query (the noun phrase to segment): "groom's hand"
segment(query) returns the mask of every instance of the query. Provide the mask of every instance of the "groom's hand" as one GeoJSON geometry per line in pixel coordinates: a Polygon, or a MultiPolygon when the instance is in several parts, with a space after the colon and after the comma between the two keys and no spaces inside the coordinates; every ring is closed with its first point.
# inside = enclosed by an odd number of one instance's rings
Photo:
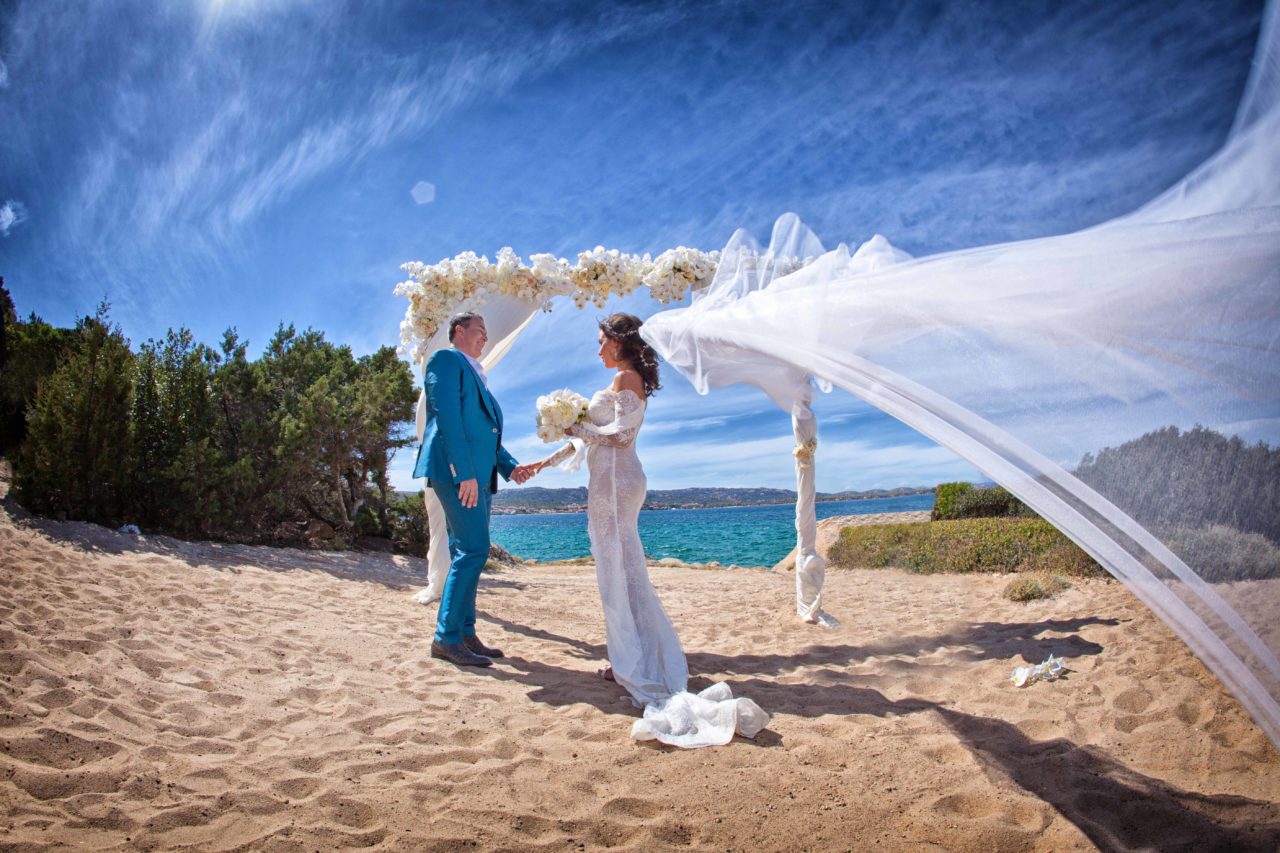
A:
{"type": "Polygon", "coordinates": [[[512,471],[512,479],[518,484],[522,484],[535,475],[540,469],[537,464],[528,464],[526,465],[519,465],[512,471]]]}
{"type": "Polygon", "coordinates": [[[460,483],[458,494],[459,500],[462,506],[468,509],[476,506],[478,497],[478,482],[476,478],[471,478],[460,483]]]}

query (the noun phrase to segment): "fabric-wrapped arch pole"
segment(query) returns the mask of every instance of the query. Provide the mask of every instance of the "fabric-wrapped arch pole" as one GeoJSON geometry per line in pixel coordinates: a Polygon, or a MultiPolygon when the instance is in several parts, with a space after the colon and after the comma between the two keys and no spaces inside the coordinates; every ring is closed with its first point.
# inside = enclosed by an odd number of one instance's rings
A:
{"type": "Polygon", "coordinates": [[[811,407],[812,387],[807,385],[792,406],[792,424],[796,447],[795,457],[797,496],[795,512],[797,539],[795,570],[797,615],[804,621],[832,628],[838,627],[838,621],[822,609],[822,592],[825,581],[825,559],[817,552],[815,445],[817,440],[817,420],[811,407]]]}
{"type": "MultiPolygon", "coordinates": [[[[820,241],[794,214],[787,214],[775,224],[769,246],[763,249],[745,229],[736,231],[721,254],[719,265],[710,286],[693,294],[690,306],[664,311],[648,319],[640,332],[668,364],[685,376],[699,393],[708,394],[711,388],[740,383],[758,386],[779,408],[791,414],[797,453],[795,459],[797,491],[796,516],[797,546],[796,575],[796,611],[803,620],[833,628],[839,623],[821,608],[826,565],[816,549],[816,482],[813,446],[817,436],[817,421],[811,407],[813,386],[810,373],[806,368],[741,347],[732,330],[720,335],[714,331],[721,312],[736,304],[751,304],[773,284],[809,260],[822,256],[825,250],[820,241]]],[[[806,334],[803,319],[792,332],[806,334]]]]}

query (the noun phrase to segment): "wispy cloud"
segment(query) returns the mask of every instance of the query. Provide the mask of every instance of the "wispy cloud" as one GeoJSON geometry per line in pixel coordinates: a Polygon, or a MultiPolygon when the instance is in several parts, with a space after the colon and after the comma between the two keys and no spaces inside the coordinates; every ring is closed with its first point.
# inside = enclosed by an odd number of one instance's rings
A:
{"type": "MultiPolygon", "coordinates": [[[[914,254],[1070,230],[1127,210],[1162,190],[1215,146],[1227,130],[1253,47],[1259,6],[1246,0],[1144,0],[1123,4],[904,3],[888,11],[870,4],[581,3],[313,4],[301,0],[176,4],[157,15],[154,2],[122,0],[109,4],[20,3],[0,23],[0,197],[40,203],[6,251],[6,276],[22,306],[64,323],[106,294],[131,337],[139,340],[184,323],[207,341],[231,324],[261,346],[279,320],[315,326],[362,352],[396,340],[403,303],[389,294],[406,259],[436,260],[465,250],[573,253],[600,243],[639,253],[684,244],[718,249],[739,226],[763,237],[779,212],[796,210],[830,246],[880,233],[914,254]],[[426,176],[438,189],[429,205],[405,191],[426,176]]],[[[690,447],[722,460],[726,477],[777,485],[789,483],[789,421],[754,389],[719,389],[703,399],[670,372],[648,418],[643,448],[655,488],[715,472],[688,456],[690,447]],[[756,441],[778,441],[766,463],[752,461],[756,441]]],[[[494,379],[519,443],[531,436],[532,398],[556,386],[588,391],[609,381],[595,357],[596,309],[560,308],[536,319],[494,379]]],[[[944,472],[952,464],[881,415],[839,403],[839,395],[820,400],[824,449],[857,440],[848,457],[944,472]]],[[[820,470],[825,489],[882,484],[831,456],[820,470]]],[[[607,307],[648,316],[661,307],[636,293],[607,307]]],[[[14,207],[5,234],[20,225],[26,210],[14,207]]]]}
{"type": "Polygon", "coordinates": [[[21,202],[15,199],[9,199],[0,206],[0,236],[8,237],[12,229],[23,223],[27,219],[26,208],[21,202]]]}
{"type": "MultiPolygon", "coordinates": [[[[252,4],[207,4],[158,17],[132,6],[71,11],[35,3],[20,6],[5,48],[28,73],[9,111],[0,103],[0,119],[23,130],[5,144],[27,183],[57,171],[44,228],[62,256],[78,256],[68,273],[52,276],[66,301],[91,301],[110,291],[127,327],[166,325],[166,314],[197,294],[216,293],[237,301],[261,292],[249,282],[266,272],[254,262],[269,244],[283,269],[297,253],[309,260],[316,253],[272,239],[299,217],[291,206],[301,203],[307,219],[320,219],[314,196],[328,197],[355,173],[384,168],[371,160],[391,152],[402,161],[424,136],[467,105],[501,99],[524,80],[550,73],[581,53],[663,27],[673,13],[662,9],[631,15],[609,12],[550,15],[543,27],[523,20],[515,7],[496,6],[479,14],[440,9],[428,14],[411,4],[355,12],[284,1],[252,4]],[[40,48],[53,33],[64,47],[55,63],[40,48]],[[40,91],[70,91],[70,99],[46,99],[40,91]],[[175,69],[168,65],[177,52],[193,60],[175,69]]],[[[364,228],[384,224],[363,202],[364,228]]]]}
{"type": "Polygon", "coordinates": [[[646,435],[651,438],[655,435],[670,434],[681,436],[707,431],[721,430],[731,422],[731,417],[725,413],[717,415],[666,420],[646,427],[646,435]]]}

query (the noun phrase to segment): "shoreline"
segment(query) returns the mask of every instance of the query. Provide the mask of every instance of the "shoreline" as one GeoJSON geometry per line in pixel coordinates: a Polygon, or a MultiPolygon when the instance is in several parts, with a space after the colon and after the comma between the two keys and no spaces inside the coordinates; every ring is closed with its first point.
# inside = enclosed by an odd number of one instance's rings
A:
{"type": "MultiPolygon", "coordinates": [[[[794,507],[794,501],[779,502],[740,504],[718,504],[687,506],[659,506],[653,507],[643,506],[640,512],[653,512],[679,510],[736,509],[762,507],[794,507]]],[[[586,513],[586,504],[577,509],[506,509],[495,506],[491,511],[491,515],[571,515],[586,513]]],[[[857,497],[859,498],[816,498],[814,504],[855,502],[881,500],[892,500],[911,497],[924,494],[932,494],[932,490],[902,495],[857,497]]]]}
{"type": "MultiPolygon", "coordinates": [[[[794,506],[795,498],[787,501],[776,501],[753,503],[675,505],[642,506],[641,512],[653,511],[750,508],[755,507],[779,507],[794,506]]],[[[495,505],[492,510],[492,515],[557,515],[582,513],[586,511],[586,504],[574,505],[570,508],[549,509],[537,508],[506,508],[495,505]]],[[[815,497],[815,504],[899,499],[934,493],[934,489],[922,489],[905,494],[889,495],[871,495],[859,497],[815,497]]]]}

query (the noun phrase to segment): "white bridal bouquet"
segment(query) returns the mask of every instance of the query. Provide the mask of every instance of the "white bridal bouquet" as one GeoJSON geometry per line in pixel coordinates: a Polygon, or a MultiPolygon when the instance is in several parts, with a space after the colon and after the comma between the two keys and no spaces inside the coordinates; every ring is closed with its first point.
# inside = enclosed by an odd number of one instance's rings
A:
{"type": "Polygon", "coordinates": [[[565,432],[569,427],[586,419],[589,403],[586,398],[567,389],[561,389],[539,397],[536,402],[537,414],[537,434],[545,443],[565,439],[565,432]]]}

